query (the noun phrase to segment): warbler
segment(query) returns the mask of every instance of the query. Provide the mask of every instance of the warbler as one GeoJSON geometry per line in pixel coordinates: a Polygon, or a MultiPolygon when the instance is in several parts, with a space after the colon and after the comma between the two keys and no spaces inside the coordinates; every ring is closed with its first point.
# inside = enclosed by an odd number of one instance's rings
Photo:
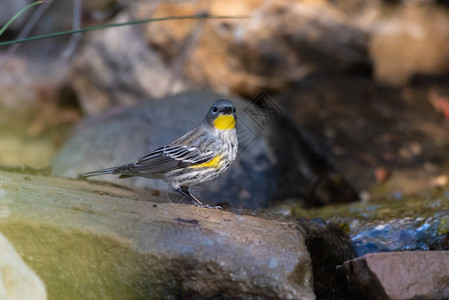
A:
{"type": "Polygon", "coordinates": [[[147,178],[162,179],[169,183],[176,191],[190,200],[194,205],[202,207],[212,207],[204,204],[189,192],[189,187],[212,180],[227,170],[235,159],[238,151],[237,124],[237,118],[235,106],[231,100],[220,99],[214,102],[202,123],[174,141],[165,146],[159,148],[139,159],[135,162],[114,167],[85,173],[80,176],[86,177],[109,174],[120,174],[119,178],[138,176],[147,178]]]}

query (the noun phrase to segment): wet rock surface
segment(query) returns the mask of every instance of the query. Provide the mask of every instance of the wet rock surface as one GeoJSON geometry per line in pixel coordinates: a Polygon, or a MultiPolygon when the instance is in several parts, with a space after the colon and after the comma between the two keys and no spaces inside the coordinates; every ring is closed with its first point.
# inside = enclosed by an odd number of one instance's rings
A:
{"type": "Polygon", "coordinates": [[[45,282],[49,297],[69,299],[121,299],[152,298],[175,299],[180,297],[189,298],[227,298],[314,299],[310,258],[305,242],[306,232],[296,223],[284,218],[267,218],[239,215],[218,210],[198,208],[190,205],[160,203],[161,196],[151,196],[151,202],[142,199],[143,195],[138,192],[117,187],[70,180],[1,172],[0,177],[0,230],[9,240],[27,263],[45,282]]]}
{"type": "MultiPolygon", "coordinates": [[[[282,111],[271,115],[254,105],[236,98],[231,98],[237,106],[239,141],[239,153],[237,159],[228,171],[210,183],[206,183],[196,188],[197,196],[206,203],[226,204],[248,208],[267,207],[276,200],[294,195],[308,201],[311,206],[316,203],[347,202],[357,200],[358,194],[338,174],[323,152],[320,152],[312,140],[305,135],[287,119],[282,116],[282,111]],[[334,177],[339,177],[338,184],[331,183],[334,177]]],[[[130,108],[120,107],[80,123],[72,138],[68,141],[52,162],[54,175],[74,178],[85,172],[131,162],[172,141],[200,123],[212,102],[224,96],[208,92],[188,92],[155,101],[149,101],[130,108]]],[[[167,183],[138,177],[123,180],[114,175],[95,177],[95,180],[104,180],[116,183],[162,189],[171,189],[167,183]]],[[[180,198],[171,198],[175,202],[179,202],[180,198]]]]}
{"type": "Polygon", "coordinates": [[[345,262],[343,266],[343,271],[347,274],[349,290],[354,299],[449,299],[449,251],[434,252],[401,252],[369,254],[362,257],[345,262]]]}
{"type": "Polygon", "coordinates": [[[402,199],[388,199],[373,201],[366,203],[357,203],[346,206],[329,206],[325,208],[306,211],[302,209],[295,209],[294,214],[311,218],[320,216],[329,222],[337,224],[350,236],[353,246],[359,256],[367,253],[401,251],[432,250],[449,250],[449,194],[447,189],[430,194],[416,195],[412,197],[406,197],[402,199]]]}

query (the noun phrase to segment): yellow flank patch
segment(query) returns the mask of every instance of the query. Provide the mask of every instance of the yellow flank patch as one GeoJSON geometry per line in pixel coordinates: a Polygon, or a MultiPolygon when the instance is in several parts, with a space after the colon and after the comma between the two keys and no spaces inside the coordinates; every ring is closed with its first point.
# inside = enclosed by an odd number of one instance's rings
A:
{"type": "Polygon", "coordinates": [[[220,115],[214,120],[214,124],[215,128],[222,130],[235,128],[236,122],[236,121],[233,115],[220,115]]]}
{"type": "Polygon", "coordinates": [[[206,167],[210,168],[214,168],[218,169],[221,164],[221,155],[218,155],[216,156],[210,160],[204,163],[196,165],[191,166],[188,168],[201,168],[206,167]]]}

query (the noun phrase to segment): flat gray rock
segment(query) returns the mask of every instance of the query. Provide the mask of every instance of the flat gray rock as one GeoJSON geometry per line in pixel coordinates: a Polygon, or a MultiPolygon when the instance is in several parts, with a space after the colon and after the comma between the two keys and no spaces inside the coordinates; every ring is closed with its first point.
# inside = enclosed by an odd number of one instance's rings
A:
{"type": "Polygon", "coordinates": [[[180,298],[209,299],[314,299],[310,258],[305,243],[305,233],[298,225],[287,219],[277,219],[238,215],[215,209],[206,209],[184,204],[161,203],[162,196],[154,191],[139,192],[104,184],[29,175],[0,172],[0,230],[14,246],[25,261],[45,283],[49,297],[55,299],[174,299],[180,298]],[[142,199],[150,198],[151,202],[142,199]]]}

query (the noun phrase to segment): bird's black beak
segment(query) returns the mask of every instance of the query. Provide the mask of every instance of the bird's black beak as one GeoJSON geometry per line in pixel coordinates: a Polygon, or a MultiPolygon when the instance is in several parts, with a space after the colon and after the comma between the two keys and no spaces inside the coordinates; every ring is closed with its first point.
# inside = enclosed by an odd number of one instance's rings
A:
{"type": "Polygon", "coordinates": [[[233,112],[233,107],[231,106],[226,106],[224,107],[223,107],[221,111],[222,111],[223,114],[232,114],[233,112]]]}

